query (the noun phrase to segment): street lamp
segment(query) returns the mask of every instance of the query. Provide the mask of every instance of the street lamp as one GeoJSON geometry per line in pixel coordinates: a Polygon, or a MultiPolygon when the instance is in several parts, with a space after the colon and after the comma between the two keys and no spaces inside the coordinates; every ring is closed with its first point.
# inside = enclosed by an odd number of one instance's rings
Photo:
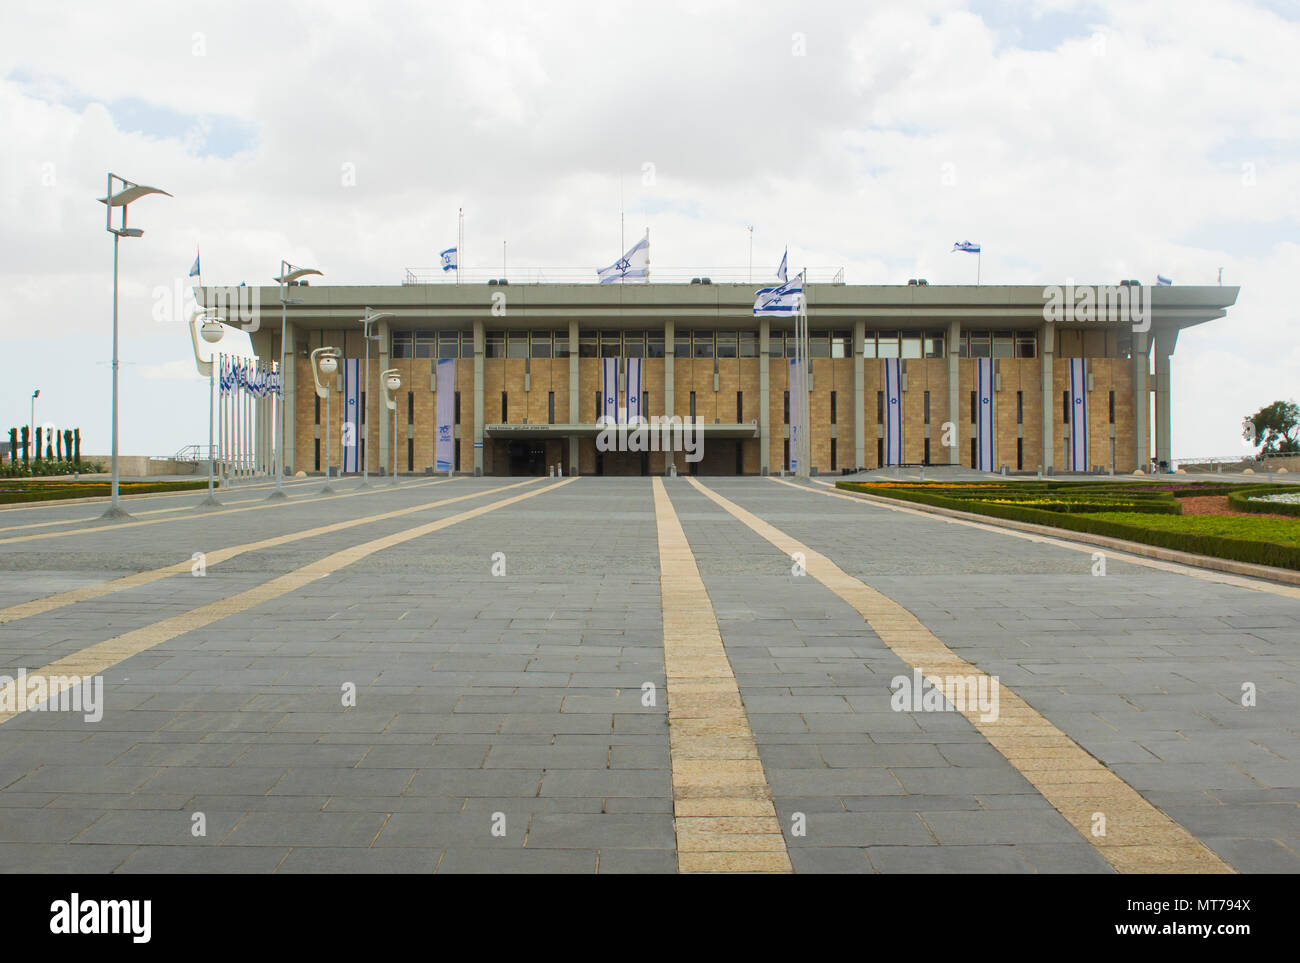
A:
{"type": "Polygon", "coordinates": [[[201,307],[193,312],[190,318],[189,325],[198,372],[209,379],[209,402],[208,497],[198,504],[199,508],[213,507],[222,504],[215,498],[214,489],[214,376],[214,366],[211,352],[208,361],[203,360],[200,353],[199,336],[210,345],[214,345],[221,340],[224,334],[224,326],[218,317],[205,314],[201,307]],[[199,320],[203,321],[201,328],[196,335],[196,327],[199,320]]]}
{"type": "Polygon", "coordinates": [[[312,350],[310,358],[316,394],[326,400],[326,413],[324,430],[325,442],[325,474],[326,482],[322,492],[330,494],[333,490],[329,483],[330,473],[330,437],[331,431],[330,406],[330,396],[332,392],[332,385],[328,386],[322,384],[321,378],[323,374],[327,380],[332,380],[338,368],[338,358],[341,353],[337,348],[327,346],[312,350]]]}
{"type": "Polygon", "coordinates": [[[368,455],[370,450],[369,433],[368,403],[369,371],[369,345],[372,340],[378,340],[378,336],[370,334],[370,327],[374,322],[394,317],[390,312],[375,312],[369,307],[365,307],[365,315],[360,321],[363,325],[363,339],[365,343],[365,360],[363,396],[366,400],[363,407],[362,416],[365,428],[364,435],[364,456],[361,460],[363,467],[363,480],[359,488],[364,488],[368,486],[368,455]]]}
{"type": "Polygon", "coordinates": [[[119,519],[131,517],[120,507],[119,494],[118,441],[118,246],[121,237],[140,237],[144,233],[140,228],[127,228],[127,208],[130,203],[149,194],[161,194],[171,197],[169,193],[157,188],[136,184],[110,172],[107,176],[106,196],[97,200],[106,205],[106,228],[114,237],[113,282],[112,410],[111,502],[102,519],[119,519]],[[119,227],[113,227],[112,216],[114,207],[121,208],[119,227]],[[114,191],[114,181],[121,184],[121,190],[114,191]]]}
{"type": "Polygon", "coordinates": [[[400,372],[396,369],[388,369],[380,374],[385,387],[385,402],[388,408],[392,413],[393,429],[391,437],[392,461],[392,485],[398,485],[397,422],[397,409],[396,394],[401,386],[400,372]]]}
{"type": "MultiPolygon", "coordinates": [[[[288,383],[287,372],[289,362],[287,350],[287,305],[303,303],[303,298],[287,298],[287,286],[308,275],[322,275],[321,271],[311,268],[297,267],[282,259],[281,264],[280,275],[275,279],[279,287],[279,299],[282,306],[282,316],[280,378],[281,389],[280,398],[279,437],[276,479],[276,486],[269,496],[267,500],[279,500],[287,498],[282,486],[285,463],[286,402],[285,391],[288,383]]],[[[315,368],[313,364],[313,377],[315,377],[315,368]]]]}

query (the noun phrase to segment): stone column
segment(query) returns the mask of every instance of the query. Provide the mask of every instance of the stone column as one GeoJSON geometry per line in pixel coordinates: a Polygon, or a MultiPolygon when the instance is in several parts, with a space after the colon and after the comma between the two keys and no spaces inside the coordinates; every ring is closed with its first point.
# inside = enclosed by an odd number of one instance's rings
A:
{"type": "Polygon", "coordinates": [[[484,439],[484,368],[485,346],[485,326],[483,320],[474,320],[473,325],[473,345],[474,349],[473,370],[474,382],[473,389],[473,413],[474,419],[473,430],[474,476],[482,476],[484,469],[484,450],[482,446],[484,439]]]}
{"type": "Polygon", "coordinates": [[[1170,328],[1155,331],[1154,386],[1155,404],[1156,460],[1165,462],[1172,470],[1171,431],[1171,415],[1172,391],[1170,363],[1180,329],[1170,328]]]}
{"type": "Polygon", "coordinates": [[[771,436],[770,431],[770,361],[769,353],[770,339],[770,318],[761,316],[759,331],[760,393],[760,475],[767,475],[770,471],[771,436]]]}
{"type": "MultiPolygon", "coordinates": [[[[575,320],[571,320],[568,327],[569,339],[569,409],[568,420],[571,425],[578,425],[580,416],[580,392],[579,335],[579,323],[575,320]]],[[[569,435],[569,475],[579,474],[579,436],[569,435]]]]}
{"type": "Polygon", "coordinates": [[[948,378],[948,419],[953,429],[952,439],[953,443],[948,452],[950,465],[960,465],[961,441],[961,424],[959,372],[959,365],[961,338],[961,323],[957,320],[950,321],[947,342],[948,378]]]}
{"type": "Polygon", "coordinates": [[[1044,322],[1039,332],[1039,348],[1041,363],[1041,419],[1042,441],[1041,463],[1045,474],[1054,468],[1054,417],[1056,410],[1054,381],[1055,339],[1056,332],[1054,322],[1044,322]]]}
{"type": "Polygon", "coordinates": [[[864,344],[865,336],[865,320],[857,320],[854,326],[852,354],[853,360],[854,394],[854,467],[860,469],[865,467],[865,423],[866,419],[865,398],[864,344]]]}

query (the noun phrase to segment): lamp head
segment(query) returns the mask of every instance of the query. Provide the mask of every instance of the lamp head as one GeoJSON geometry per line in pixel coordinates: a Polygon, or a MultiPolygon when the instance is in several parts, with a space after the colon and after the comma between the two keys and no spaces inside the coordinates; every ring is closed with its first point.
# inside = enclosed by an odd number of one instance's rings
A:
{"type": "Polygon", "coordinates": [[[224,334],[224,326],[218,321],[212,318],[208,318],[201,326],[200,333],[204,341],[210,344],[214,344],[220,341],[224,334]]]}
{"type": "Polygon", "coordinates": [[[391,374],[386,380],[387,389],[391,392],[395,392],[399,390],[402,382],[400,376],[396,374],[391,374]]]}
{"type": "Polygon", "coordinates": [[[337,370],[338,366],[337,359],[332,355],[326,354],[321,357],[319,361],[319,368],[322,374],[328,376],[333,375],[337,370]]]}

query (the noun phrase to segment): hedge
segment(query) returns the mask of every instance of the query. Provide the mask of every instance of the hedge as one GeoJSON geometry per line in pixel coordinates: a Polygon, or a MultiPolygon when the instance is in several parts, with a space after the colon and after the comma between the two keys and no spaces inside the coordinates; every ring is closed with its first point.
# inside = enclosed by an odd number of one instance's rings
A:
{"type": "Polygon", "coordinates": [[[1300,487],[1282,487],[1270,485],[1256,487],[1252,486],[1250,490],[1230,493],[1227,501],[1230,507],[1243,512],[1261,514],[1276,514],[1300,517],[1300,504],[1280,502],[1263,502],[1254,500],[1256,495],[1282,493],[1292,494],[1300,492],[1300,487]]]}
{"type": "MultiPolygon", "coordinates": [[[[57,499],[99,497],[111,494],[110,482],[37,484],[10,488],[5,482],[0,482],[0,504],[4,504],[57,499]]],[[[119,488],[121,494],[150,494],[166,492],[196,490],[206,488],[207,481],[187,481],[168,483],[120,483],[119,488]]]]}
{"type": "Polygon", "coordinates": [[[1151,527],[1142,525],[1140,519],[1120,520],[1089,514],[1061,513],[1010,505],[1002,505],[974,499],[961,499],[932,495],[914,490],[892,489],[849,482],[838,482],[839,488],[956,510],[1143,543],[1176,550],[1252,563],[1300,570],[1300,547],[1264,541],[1170,530],[1155,527],[1164,517],[1153,518],[1151,527]]]}

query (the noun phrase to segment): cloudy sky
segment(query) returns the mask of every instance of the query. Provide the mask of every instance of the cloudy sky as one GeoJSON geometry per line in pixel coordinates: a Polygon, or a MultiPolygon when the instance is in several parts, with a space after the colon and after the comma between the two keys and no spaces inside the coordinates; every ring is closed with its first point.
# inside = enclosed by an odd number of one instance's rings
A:
{"type": "Polygon", "coordinates": [[[1174,361],[1174,455],[1241,454],[1240,417],[1278,398],[1300,398],[1300,307],[1285,292],[1300,264],[1300,4],[1295,0],[1118,2],[909,0],[901,2],[287,3],[68,4],[6,0],[0,37],[0,286],[0,431],[28,421],[31,390],[41,388],[36,420],[82,428],[86,453],[108,451],[112,248],[99,198],[108,169],[175,194],[133,205],[131,222],[147,235],[121,243],[122,453],[167,454],[206,437],[206,400],[182,322],[157,315],[201,248],[205,282],[266,282],[284,259],[321,266],[331,283],[396,283],[455,241],[457,208],[466,208],[466,265],[495,268],[507,240],[510,267],[597,268],[618,256],[620,189],[630,235],[649,225],[656,266],[747,265],[751,223],[756,271],[771,269],[788,243],[793,264],[844,268],[849,283],[970,283],[975,259],[950,251],[958,238],[982,242],[985,283],[1105,282],[1163,274],[1183,284],[1240,284],[1243,292],[1228,318],[1183,334],[1174,361]]]}

